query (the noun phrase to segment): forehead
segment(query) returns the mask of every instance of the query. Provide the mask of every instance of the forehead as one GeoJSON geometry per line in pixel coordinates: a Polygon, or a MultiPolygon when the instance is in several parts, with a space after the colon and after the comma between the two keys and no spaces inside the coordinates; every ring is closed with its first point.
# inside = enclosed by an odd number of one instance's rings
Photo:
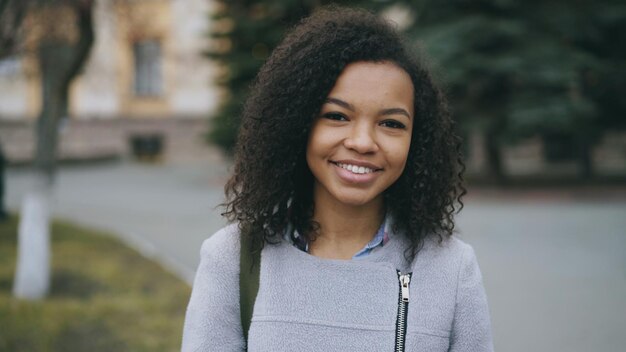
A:
{"type": "Polygon", "coordinates": [[[330,97],[346,100],[353,104],[397,105],[409,109],[413,114],[413,95],[414,89],[412,81],[409,75],[406,71],[395,64],[390,62],[356,62],[347,65],[337,79],[334,86],[329,94],[330,97]]]}

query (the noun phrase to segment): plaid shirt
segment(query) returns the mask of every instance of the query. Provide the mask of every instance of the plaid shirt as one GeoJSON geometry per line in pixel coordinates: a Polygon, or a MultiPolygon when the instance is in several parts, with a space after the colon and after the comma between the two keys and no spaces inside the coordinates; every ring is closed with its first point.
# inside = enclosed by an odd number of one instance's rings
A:
{"type": "MultiPolygon", "coordinates": [[[[376,249],[385,245],[389,241],[388,218],[386,215],[381,225],[373,237],[371,241],[367,243],[364,247],[353,256],[353,259],[361,258],[366,256],[376,249]]],[[[308,253],[309,251],[309,243],[295,230],[291,231],[287,231],[284,237],[288,241],[301,250],[308,253]]]]}

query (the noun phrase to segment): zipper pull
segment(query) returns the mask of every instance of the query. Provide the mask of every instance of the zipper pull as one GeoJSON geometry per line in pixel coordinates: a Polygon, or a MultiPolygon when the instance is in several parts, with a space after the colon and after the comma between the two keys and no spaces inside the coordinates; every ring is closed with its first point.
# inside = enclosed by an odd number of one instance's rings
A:
{"type": "Polygon", "coordinates": [[[405,275],[400,275],[399,280],[400,280],[401,288],[401,295],[402,301],[408,303],[409,301],[409,291],[410,275],[408,274],[403,274],[405,275]]]}

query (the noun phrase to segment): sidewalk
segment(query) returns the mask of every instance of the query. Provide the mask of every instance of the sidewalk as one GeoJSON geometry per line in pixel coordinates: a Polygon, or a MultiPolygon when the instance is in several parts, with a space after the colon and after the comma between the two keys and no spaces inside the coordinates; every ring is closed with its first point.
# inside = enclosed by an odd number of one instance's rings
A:
{"type": "MultiPolygon", "coordinates": [[[[59,169],[55,193],[54,216],[70,220],[75,223],[116,233],[126,242],[146,256],[157,260],[191,285],[198,261],[201,242],[226,224],[215,207],[223,200],[223,185],[227,176],[227,166],[216,154],[208,157],[177,161],[160,165],[148,165],[129,162],[117,162],[66,167],[59,169]]],[[[9,209],[17,212],[32,181],[31,173],[23,169],[9,169],[7,173],[7,191],[6,202],[9,209]]]]}
{"type": "Polygon", "coordinates": [[[539,186],[509,187],[477,186],[470,187],[466,198],[471,202],[475,201],[479,202],[484,201],[504,201],[516,203],[523,202],[567,203],[578,202],[603,203],[612,202],[626,202],[626,183],[604,185],[598,184],[594,185],[566,186],[539,186]]]}

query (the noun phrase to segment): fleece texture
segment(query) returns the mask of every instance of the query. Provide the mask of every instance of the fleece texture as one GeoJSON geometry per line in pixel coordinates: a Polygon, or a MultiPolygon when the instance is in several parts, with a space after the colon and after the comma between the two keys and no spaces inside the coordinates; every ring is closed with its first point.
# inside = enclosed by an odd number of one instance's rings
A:
{"type": "MultiPolygon", "coordinates": [[[[248,352],[313,351],[394,351],[395,334],[400,287],[397,272],[412,272],[405,351],[493,352],[489,313],[481,275],[473,249],[454,236],[440,244],[437,239],[427,239],[413,262],[409,263],[403,258],[407,242],[400,234],[391,234],[389,243],[366,257],[356,260],[332,260],[318,258],[300,250],[285,241],[278,244],[265,246],[261,254],[260,283],[249,332],[248,352]]],[[[182,350],[186,352],[209,351],[245,351],[239,311],[239,231],[235,224],[222,229],[202,244],[201,257],[185,319],[182,350]]]]}

